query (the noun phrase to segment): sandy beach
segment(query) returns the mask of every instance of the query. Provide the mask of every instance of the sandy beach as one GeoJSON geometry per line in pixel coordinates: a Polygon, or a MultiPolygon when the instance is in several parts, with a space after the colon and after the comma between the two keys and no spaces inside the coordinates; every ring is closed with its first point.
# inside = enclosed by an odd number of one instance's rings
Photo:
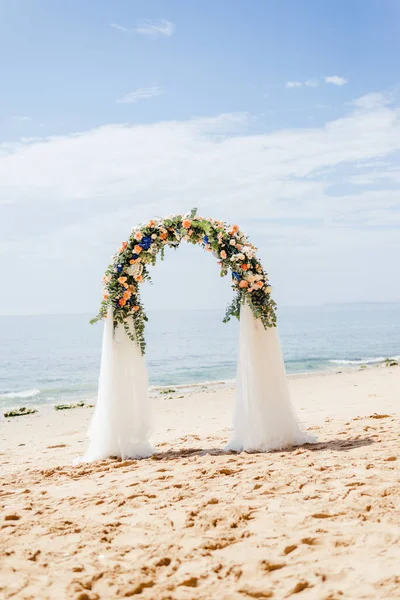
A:
{"type": "Polygon", "coordinates": [[[326,600],[400,598],[400,481],[399,458],[400,367],[379,366],[347,372],[290,377],[291,396],[303,426],[319,435],[317,444],[267,454],[225,453],[223,448],[229,438],[234,391],[229,384],[163,393],[154,399],[156,456],[140,461],[107,460],[73,467],[70,463],[87,448],[86,430],[93,410],[88,407],[59,412],[43,405],[37,414],[0,421],[0,598],[93,600],[132,597],[159,600],[294,598],[326,600]]]}

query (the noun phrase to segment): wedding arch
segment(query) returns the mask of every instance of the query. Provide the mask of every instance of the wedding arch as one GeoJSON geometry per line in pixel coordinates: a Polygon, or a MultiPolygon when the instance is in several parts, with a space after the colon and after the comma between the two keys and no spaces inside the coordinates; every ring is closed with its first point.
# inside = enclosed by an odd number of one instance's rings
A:
{"type": "Polygon", "coordinates": [[[309,436],[302,431],[292,409],[276,325],[275,303],[272,299],[268,276],[256,255],[256,249],[237,225],[230,226],[224,222],[199,216],[194,208],[189,214],[155,218],[133,229],[128,239],[123,242],[103,278],[103,300],[98,314],[91,322],[105,319],[97,404],[89,429],[90,444],[83,460],[90,461],[113,456],[124,458],[141,458],[149,456],[155,451],[150,442],[152,431],[152,417],[148,389],[148,376],[144,357],[146,345],[144,331],[147,318],[140,296],[140,285],[150,279],[149,266],[154,265],[159,255],[163,260],[166,247],[175,248],[183,241],[199,245],[218,259],[221,277],[230,274],[235,295],[225,314],[224,323],[232,317],[240,318],[240,328],[233,438],[226,448],[235,451],[267,451],[311,441],[309,436]]]}

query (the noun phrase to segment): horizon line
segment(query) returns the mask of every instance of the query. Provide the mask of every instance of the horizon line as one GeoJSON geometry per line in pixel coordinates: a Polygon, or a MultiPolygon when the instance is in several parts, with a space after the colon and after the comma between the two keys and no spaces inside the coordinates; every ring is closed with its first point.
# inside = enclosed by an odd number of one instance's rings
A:
{"type": "MultiPolygon", "coordinates": [[[[339,302],[304,305],[291,305],[283,304],[278,306],[277,311],[282,308],[287,309],[297,308],[298,309],[310,309],[339,306],[375,305],[392,304],[390,305],[400,304],[400,298],[399,300],[377,301],[365,301],[339,302]]],[[[52,316],[89,316],[94,313],[87,311],[83,312],[35,313],[0,313],[0,317],[29,317],[52,316]]],[[[225,306],[221,307],[207,308],[184,308],[158,308],[146,309],[150,312],[192,312],[225,310],[225,306]]]]}

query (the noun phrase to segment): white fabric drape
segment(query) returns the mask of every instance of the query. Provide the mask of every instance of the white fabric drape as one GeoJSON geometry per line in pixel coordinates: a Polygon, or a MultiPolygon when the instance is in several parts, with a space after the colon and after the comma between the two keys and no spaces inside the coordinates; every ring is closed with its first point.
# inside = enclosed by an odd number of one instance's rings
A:
{"type": "Polygon", "coordinates": [[[287,380],[278,335],[276,328],[265,329],[260,321],[255,318],[249,306],[246,304],[241,307],[240,318],[240,328],[239,351],[236,387],[236,397],[233,438],[226,448],[237,451],[268,451],[315,441],[315,438],[302,431],[295,416],[290,399],[287,380]]]}
{"type": "MultiPolygon", "coordinates": [[[[268,451],[315,441],[314,437],[302,431],[292,409],[280,344],[276,328],[265,329],[260,321],[255,319],[249,305],[243,305],[241,309],[239,349],[233,439],[225,449],[239,451],[268,451]]],[[[86,454],[75,462],[88,462],[114,456],[125,458],[143,458],[149,456],[155,451],[149,441],[152,431],[152,420],[146,364],[139,346],[129,338],[122,324],[113,331],[112,309],[110,309],[104,327],[97,405],[88,432],[90,443],[86,454]]],[[[134,332],[132,320],[129,324],[130,331],[134,332]]]]}
{"type": "MultiPolygon", "coordinates": [[[[87,462],[113,456],[117,456],[123,458],[143,458],[151,455],[154,450],[149,441],[152,431],[152,422],[151,407],[148,389],[148,379],[145,361],[138,344],[132,341],[128,336],[122,325],[118,325],[114,333],[113,326],[112,308],[110,309],[104,327],[100,373],[97,403],[88,434],[90,441],[89,447],[82,460],[87,462]]],[[[130,331],[134,332],[133,322],[129,322],[130,331]]]]}

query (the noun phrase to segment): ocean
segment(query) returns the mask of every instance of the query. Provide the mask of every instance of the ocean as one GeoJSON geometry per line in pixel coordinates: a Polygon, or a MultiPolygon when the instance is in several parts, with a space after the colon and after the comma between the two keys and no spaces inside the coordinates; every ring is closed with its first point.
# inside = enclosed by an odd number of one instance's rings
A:
{"type": "MultiPolygon", "coordinates": [[[[102,324],[89,325],[90,315],[51,315],[45,316],[0,316],[0,405],[1,409],[33,404],[81,401],[95,401],[99,370],[102,330],[102,324]]],[[[335,305],[307,308],[280,308],[278,315],[280,336],[288,374],[342,369],[358,365],[378,363],[386,358],[400,358],[400,303],[385,304],[365,304],[335,305]]],[[[239,327],[237,321],[222,324],[224,309],[201,311],[150,311],[146,332],[147,346],[146,358],[151,386],[168,386],[234,379],[235,375],[239,327]]]]}

